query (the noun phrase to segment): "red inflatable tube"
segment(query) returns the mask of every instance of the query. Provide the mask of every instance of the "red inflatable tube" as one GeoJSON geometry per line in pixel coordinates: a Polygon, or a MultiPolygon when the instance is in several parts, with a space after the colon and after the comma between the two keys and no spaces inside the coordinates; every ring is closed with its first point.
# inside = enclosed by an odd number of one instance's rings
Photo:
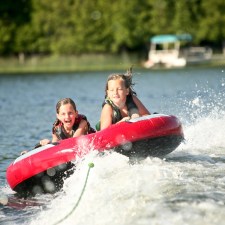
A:
{"type": "Polygon", "coordinates": [[[74,164],[71,162],[87,154],[92,150],[97,150],[100,152],[108,150],[114,150],[133,159],[136,158],[144,158],[150,156],[162,157],[176,149],[184,138],[181,122],[176,117],[171,115],[154,114],[148,116],[142,117],[125,122],[121,122],[101,131],[95,133],[74,138],[65,139],[58,142],[37,148],[19,157],[8,166],[6,173],[6,178],[11,188],[15,191],[22,195],[26,195],[49,192],[51,193],[60,190],[63,185],[63,179],[71,174],[74,169],[74,164]]]}

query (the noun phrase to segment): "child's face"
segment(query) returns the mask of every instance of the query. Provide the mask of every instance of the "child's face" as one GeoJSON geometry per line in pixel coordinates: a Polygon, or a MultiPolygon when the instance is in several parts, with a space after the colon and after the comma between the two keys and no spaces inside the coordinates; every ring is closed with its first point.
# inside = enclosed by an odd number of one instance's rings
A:
{"type": "Polygon", "coordinates": [[[64,127],[65,128],[69,130],[71,130],[74,124],[78,112],[74,110],[73,106],[70,104],[64,104],[66,105],[61,105],[59,109],[59,113],[57,114],[57,118],[63,123],[64,127]]]}
{"type": "Polygon", "coordinates": [[[124,105],[126,101],[126,98],[129,93],[129,88],[126,88],[123,79],[117,79],[115,80],[109,80],[108,82],[108,86],[107,95],[114,103],[116,105],[119,107],[124,105]]]}

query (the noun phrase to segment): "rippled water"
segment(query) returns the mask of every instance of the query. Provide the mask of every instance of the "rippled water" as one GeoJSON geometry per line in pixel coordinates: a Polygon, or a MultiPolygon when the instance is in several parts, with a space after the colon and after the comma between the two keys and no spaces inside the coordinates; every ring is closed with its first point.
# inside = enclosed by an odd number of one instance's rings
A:
{"type": "Polygon", "coordinates": [[[130,165],[126,157],[114,152],[107,152],[104,156],[100,156],[94,150],[79,163],[76,172],[66,181],[63,191],[54,195],[41,195],[31,199],[19,199],[8,186],[5,177],[5,171],[8,165],[25,149],[30,149],[43,137],[51,138],[51,127],[55,117],[55,105],[59,98],[70,97],[76,101],[79,112],[87,115],[93,127],[98,120],[104,95],[105,81],[110,72],[92,73],[60,74],[0,76],[0,169],[0,223],[5,225],[10,224],[44,225],[55,224],[71,212],[80,196],[87,174],[89,162],[93,162],[95,166],[90,171],[83,196],[76,209],[65,219],[59,224],[89,224],[104,225],[108,224],[129,225],[141,225],[158,224],[162,225],[199,224],[223,224],[225,219],[225,153],[225,132],[224,128],[225,120],[225,68],[190,69],[166,71],[135,71],[134,80],[136,84],[135,89],[142,100],[151,112],[156,112],[175,115],[182,121],[185,137],[185,141],[172,153],[168,155],[163,159],[153,158],[148,158],[136,165],[130,165]]]}

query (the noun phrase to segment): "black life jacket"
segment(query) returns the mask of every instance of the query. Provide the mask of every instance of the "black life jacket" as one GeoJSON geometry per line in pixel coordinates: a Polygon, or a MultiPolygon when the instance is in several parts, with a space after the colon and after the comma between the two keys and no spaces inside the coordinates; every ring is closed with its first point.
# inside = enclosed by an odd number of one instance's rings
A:
{"type": "Polygon", "coordinates": [[[52,128],[53,134],[57,134],[56,135],[59,140],[66,139],[72,137],[75,132],[78,128],[81,121],[82,120],[86,120],[87,122],[88,127],[88,131],[87,134],[94,133],[95,131],[90,125],[90,123],[88,121],[86,116],[81,114],[78,114],[78,116],[75,120],[75,122],[73,126],[71,135],[69,137],[65,132],[63,126],[63,124],[61,123],[58,125],[52,128]]]}
{"type": "MultiPolygon", "coordinates": [[[[113,109],[112,124],[114,124],[118,122],[123,118],[121,114],[120,110],[113,102],[113,101],[108,98],[106,98],[103,104],[104,107],[105,104],[109,104],[112,108],[113,109]]],[[[126,104],[128,112],[128,116],[133,116],[131,115],[135,113],[139,114],[138,109],[135,103],[134,102],[133,98],[131,94],[129,94],[126,99],[126,104]]]]}

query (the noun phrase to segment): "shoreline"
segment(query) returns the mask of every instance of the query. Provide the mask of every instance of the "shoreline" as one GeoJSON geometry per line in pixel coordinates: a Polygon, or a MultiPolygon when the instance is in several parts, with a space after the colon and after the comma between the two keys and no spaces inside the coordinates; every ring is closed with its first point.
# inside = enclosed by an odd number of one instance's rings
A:
{"type": "Polygon", "coordinates": [[[25,58],[14,57],[6,58],[0,58],[0,75],[15,74],[32,74],[55,73],[73,73],[78,72],[101,71],[120,70],[124,71],[133,65],[134,68],[152,71],[159,70],[183,69],[187,68],[200,67],[212,67],[225,66],[225,55],[221,54],[213,54],[212,58],[209,61],[191,64],[188,64],[187,66],[179,68],[154,68],[148,69],[143,67],[143,59],[139,59],[136,55],[129,55],[125,54],[117,55],[96,55],[92,55],[70,56],[33,56],[25,58]]]}

